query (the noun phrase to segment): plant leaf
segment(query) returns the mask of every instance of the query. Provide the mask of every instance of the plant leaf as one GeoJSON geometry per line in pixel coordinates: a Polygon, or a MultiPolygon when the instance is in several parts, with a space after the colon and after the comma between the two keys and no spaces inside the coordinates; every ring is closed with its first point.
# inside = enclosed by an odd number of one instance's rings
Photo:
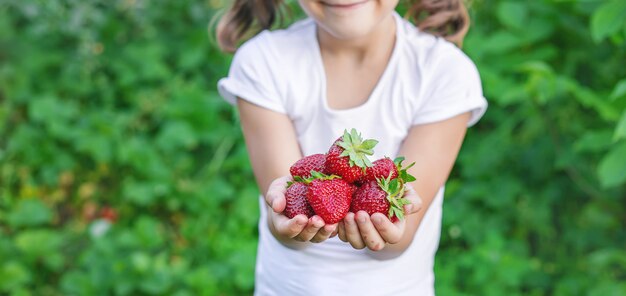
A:
{"type": "Polygon", "coordinates": [[[593,14],[591,20],[591,29],[592,37],[595,42],[599,42],[606,37],[616,33],[623,25],[626,18],[626,1],[620,0],[613,0],[602,4],[593,14]]]}
{"type": "Polygon", "coordinates": [[[361,148],[364,150],[372,150],[378,143],[378,141],[373,139],[367,139],[369,140],[365,140],[361,145],[361,148]]]}
{"type": "Polygon", "coordinates": [[[621,97],[626,96],[626,79],[623,79],[617,83],[614,88],[610,96],[610,99],[614,101],[621,97]]]}
{"type": "Polygon", "coordinates": [[[615,129],[615,130],[613,137],[613,141],[617,141],[623,138],[626,138],[626,110],[625,110],[622,115],[622,116],[615,129]]]}
{"type": "Polygon", "coordinates": [[[626,180],[626,142],[624,142],[609,151],[600,162],[598,169],[598,176],[603,187],[605,188],[614,187],[623,184],[626,180]]]}

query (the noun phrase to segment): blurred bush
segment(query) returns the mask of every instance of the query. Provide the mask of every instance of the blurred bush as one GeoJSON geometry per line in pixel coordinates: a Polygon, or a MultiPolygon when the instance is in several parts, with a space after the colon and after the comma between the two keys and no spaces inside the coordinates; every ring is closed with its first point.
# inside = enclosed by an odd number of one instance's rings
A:
{"type": "MultiPolygon", "coordinates": [[[[0,295],[226,295],[251,293],[257,234],[258,196],[234,110],[216,95],[215,81],[226,74],[231,57],[219,52],[207,34],[207,25],[223,4],[219,1],[65,0],[0,1],[0,295]]],[[[624,1],[513,1],[473,0],[472,5],[473,25],[464,48],[478,65],[490,105],[487,115],[469,134],[447,189],[441,245],[437,258],[437,290],[441,295],[623,295],[626,291],[626,186],[626,33],[624,1]]]]}
{"type": "Polygon", "coordinates": [[[211,44],[207,30],[218,4],[204,1],[4,1],[0,7],[0,101],[1,168],[0,175],[0,294],[31,295],[216,295],[220,290],[232,295],[252,290],[258,210],[257,193],[234,111],[219,98],[215,87],[217,79],[226,73],[230,59],[211,44]]]}
{"type": "Polygon", "coordinates": [[[484,119],[470,130],[447,191],[441,244],[436,263],[438,293],[446,295],[626,295],[626,289],[626,104],[626,1],[500,1],[474,0],[472,8],[472,28],[463,48],[478,66],[490,107],[484,119]]]}

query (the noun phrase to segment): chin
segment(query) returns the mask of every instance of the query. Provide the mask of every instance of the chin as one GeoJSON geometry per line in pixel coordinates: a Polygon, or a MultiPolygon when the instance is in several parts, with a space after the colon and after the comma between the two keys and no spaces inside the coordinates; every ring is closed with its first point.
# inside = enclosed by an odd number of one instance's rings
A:
{"type": "Polygon", "coordinates": [[[385,17],[389,16],[398,3],[398,0],[299,0],[300,7],[311,17],[316,20],[317,24],[334,37],[340,39],[352,39],[362,37],[375,30],[375,29],[385,17]]]}
{"type": "Polygon", "coordinates": [[[367,26],[362,23],[358,23],[353,25],[344,25],[335,27],[328,25],[322,25],[324,30],[334,37],[341,40],[348,40],[357,39],[365,36],[372,32],[374,26],[367,26]]]}

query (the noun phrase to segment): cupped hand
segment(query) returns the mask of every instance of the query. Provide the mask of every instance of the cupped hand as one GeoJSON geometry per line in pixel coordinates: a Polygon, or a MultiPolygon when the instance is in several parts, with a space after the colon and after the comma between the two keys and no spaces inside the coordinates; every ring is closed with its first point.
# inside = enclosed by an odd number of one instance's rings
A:
{"type": "Polygon", "coordinates": [[[373,251],[380,251],[388,244],[394,244],[399,242],[404,235],[406,227],[406,220],[409,215],[419,212],[422,206],[422,200],[411,185],[407,184],[404,196],[411,203],[404,206],[405,215],[404,219],[393,222],[384,214],[380,213],[375,213],[370,216],[366,211],[360,211],[356,213],[349,212],[343,220],[338,224],[338,233],[339,237],[342,241],[350,243],[355,249],[362,249],[366,247],[373,251]]]}
{"type": "Polygon", "coordinates": [[[265,196],[266,203],[273,210],[268,212],[268,217],[270,225],[274,230],[279,239],[286,240],[290,239],[301,242],[306,242],[308,241],[316,243],[322,242],[337,234],[337,223],[326,225],[322,218],[316,215],[310,218],[302,214],[297,215],[290,219],[282,213],[286,206],[286,201],[285,194],[288,182],[294,179],[290,176],[284,176],[274,180],[270,185],[265,196]]]}

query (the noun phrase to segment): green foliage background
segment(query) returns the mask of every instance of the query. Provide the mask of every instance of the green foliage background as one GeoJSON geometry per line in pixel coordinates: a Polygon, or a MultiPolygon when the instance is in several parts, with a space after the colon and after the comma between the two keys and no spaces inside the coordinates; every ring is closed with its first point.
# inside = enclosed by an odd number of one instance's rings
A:
{"type": "MultiPolygon", "coordinates": [[[[257,192],[234,110],[219,98],[214,85],[227,72],[230,56],[219,52],[207,33],[207,25],[223,4],[219,1],[72,0],[20,1],[0,1],[0,294],[19,295],[213,295],[248,294],[252,291],[258,215],[257,192]],[[119,216],[108,231],[98,233],[99,218],[113,211],[119,216]]],[[[626,295],[626,22],[626,1],[513,1],[473,0],[471,6],[472,28],[463,48],[479,67],[490,108],[482,121],[469,132],[447,189],[442,236],[436,268],[439,295],[626,295]]]]}

